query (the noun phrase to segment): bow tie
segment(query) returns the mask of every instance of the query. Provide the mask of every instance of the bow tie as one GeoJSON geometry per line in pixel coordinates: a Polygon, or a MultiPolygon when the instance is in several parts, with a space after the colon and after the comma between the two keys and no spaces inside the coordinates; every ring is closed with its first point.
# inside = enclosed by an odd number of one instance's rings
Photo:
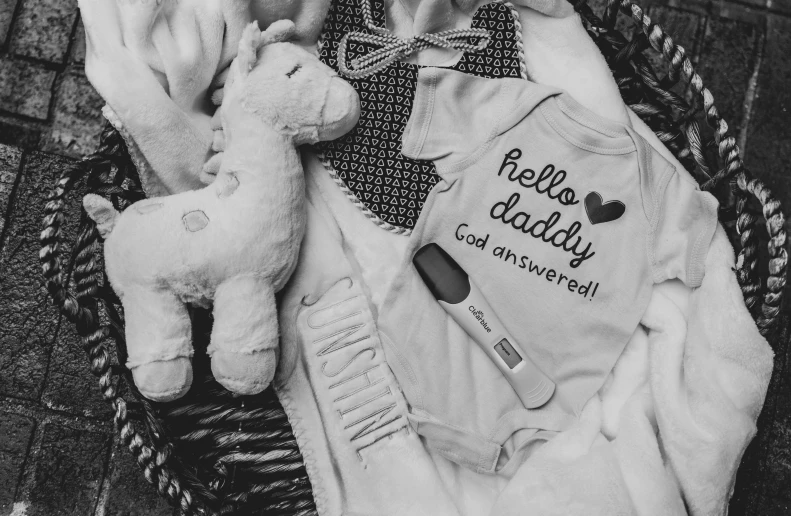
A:
{"type": "Polygon", "coordinates": [[[405,58],[417,51],[433,46],[445,48],[452,48],[463,51],[475,52],[485,49],[490,42],[490,33],[484,29],[453,29],[435,33],[428,33],[417,35],[407,39],[400,39],[392,34],[388,29],[376,26],[372,20],[369,0],[362,0],[362,12],[364,23],[371,32],[370,34],[355,31],[345,34],[339,43],[338,50],[338,68],[341,75],[351,79],[358,79],[374,74],[387,67],[394,62],[405,58]],[[349,69],[346,53],[350,41],[364,43],[380,47],[366,55],[354,58],[349,69]],[[470,43],[470,38],[478,38],[477,44],[470,43]]]}

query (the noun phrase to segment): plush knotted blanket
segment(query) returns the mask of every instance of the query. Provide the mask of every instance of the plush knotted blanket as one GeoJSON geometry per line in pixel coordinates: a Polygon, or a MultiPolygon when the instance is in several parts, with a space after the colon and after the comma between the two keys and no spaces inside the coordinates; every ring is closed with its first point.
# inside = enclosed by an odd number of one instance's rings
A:
{"type": "MultiPolygon", "coordinates": [[[[302,450],[321,515],[488,514],[602,514],[724,514],[742,454],[753,436],[772,370],[772,352],[746,310],[733,271],[735,257],[722,229],[718,230],[708,252],[704,282],[694,292],[674,281],[657,286],[641,323],[600,392],[590,400],[572,426],[533,450],[519,467],[484,475],[459,465],[426,446],[408,422],[409,408],[387,363],[395,357],[384,348],[377,329],[383,298],[403,258],[406,237],[385,232],[355,207],[308,148],[302,156],[306,168],[309,221],[298,267],[284,294],[280,308],[282,356],[275,383],[302,450]]],[[[108,103],[107,115],[126,133],[150,196],[171,193],[200,186],[203,164],[222,147],[214,141],[208,95],[219,88],[241,28],[252,15],[265,24],[282,17],[294,17],[304,44],[311,46],[318,36],[329,1],[295,0],[272,7],[256,1],[189,0],[154,2],[80,0],[88,40],[87,75],[108,103]]],[[[630,125],[679,169],[683,169],[645,125],[624,105],[604,60],[565,1],[525,0],[518,2],[528,76],[534,81],[564,89],[593,112],[630,125]]],[[[466,26],[481,0],[455,3],[449,0],[386,1],[388,27],[400,37],[466,26]]],[[[455,51],[431,49],[410,57],[418,64],[447,65],[459,57],[455,51]]]]}

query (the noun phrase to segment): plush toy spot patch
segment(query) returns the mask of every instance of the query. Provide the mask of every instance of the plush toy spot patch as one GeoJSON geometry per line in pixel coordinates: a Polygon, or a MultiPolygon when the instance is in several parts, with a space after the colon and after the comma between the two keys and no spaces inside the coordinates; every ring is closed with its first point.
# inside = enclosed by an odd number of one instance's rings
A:
{"type": "Polygon", "coordinates": [[[162,203],[155,202],[153,203],[147,203],[143,204],[139,203],[134,205],[136,211],[141,214],[147,214],[158,210],[163,207],[162,203]]]}
{"type": "Polygon", "coordinates": [[[209,219],[203,211],[199,210],[195,210],[184,215],[183,220],[185,226],[188,231],[193,232],[199,231],[205,228],[209,224],[209,219]]]}
{"type": "Polygon", "coordinates": [[[218,197],[223,198],[227,197],[231,195],[235,192],[239,185],[239,179],[233,174],[226,177],[223,183],[220,187],[218,193],[218,197]]]}

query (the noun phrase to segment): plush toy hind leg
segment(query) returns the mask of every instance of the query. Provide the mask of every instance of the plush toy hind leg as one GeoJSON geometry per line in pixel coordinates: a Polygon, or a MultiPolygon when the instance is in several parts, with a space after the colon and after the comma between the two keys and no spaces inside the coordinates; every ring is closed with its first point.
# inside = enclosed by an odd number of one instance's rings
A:
{"type": "Polygon", "coordinates": [[[193,379],[191,360],[192,353],[191,334],[191,322],[185,305],[171,292],[163,290],[155,291],[138,287],[125,290],[123,299],[128,357],[127,366],[131,369],[135,383],[142,395],[152,400],[162,402],[169,401],[182,397],[189,389],[193,379]]]}
{"type": "Polygon", "coordinates": [[[269,280],[248,275],[236,277],[225,281],[217,289],[214,299],[214,324],[208,351],[211,357],[211,367],[216,380],[227,389],[235,393],[247,395],[256,394],[268,387],[274,376],[278,355],[278,323],[274,291],[269,280]]]}

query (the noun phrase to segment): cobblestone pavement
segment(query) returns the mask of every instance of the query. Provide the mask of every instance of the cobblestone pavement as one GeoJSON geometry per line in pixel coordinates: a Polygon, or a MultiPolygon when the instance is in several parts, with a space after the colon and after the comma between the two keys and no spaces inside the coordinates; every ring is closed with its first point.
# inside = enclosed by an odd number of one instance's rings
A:
{"type": "MultiPolygon", "coordinates": [[[[83,33],[75,0],[0,0],[0,516],[68,515],[149,516],[172,514],[145,481],[127,452],[118,445],[105,407],[73,329],[53,310],[42,284],[37,256],[41,215],[45,194],[65,165],[94,148],[102,124],[99,111],[102,103],[85,78],[83,33]]],[[[686,1],[674,0],[642,1],[651,16],[662,23],[690,53],[738,138],[748,166],[777,192],[788,210],[791,200],[791,0],[686,1]]],[[[731,515],[791,515],[791,386],[787,337],[776,343],[777,365],[757,437],[745,457],[731,506],[731,515]]],[[[68,213],[77,214],[77,196],[73,196],[68,213]]]]}

